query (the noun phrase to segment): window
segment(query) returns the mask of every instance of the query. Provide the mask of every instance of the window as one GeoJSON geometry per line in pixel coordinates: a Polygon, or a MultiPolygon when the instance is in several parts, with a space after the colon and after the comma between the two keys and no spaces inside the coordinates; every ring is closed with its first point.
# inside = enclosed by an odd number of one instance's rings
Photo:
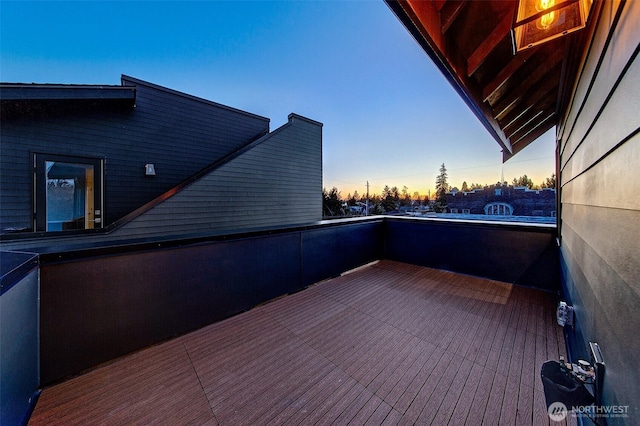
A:
{"type": "Polygon", "coordinates": [[[513,207],[507,203],[496,202],[485,205],[484,210],[486,215],[513,215],[513,207]]]}
{"type": "Polygon", "coordinates": [[[39,231],[54,231],[79,230],[101,228],[103,213],[102,186],[104,167],[104,160],[97,158],[89,158],[43,154],[34,154],[34,230],[39,231]]]}

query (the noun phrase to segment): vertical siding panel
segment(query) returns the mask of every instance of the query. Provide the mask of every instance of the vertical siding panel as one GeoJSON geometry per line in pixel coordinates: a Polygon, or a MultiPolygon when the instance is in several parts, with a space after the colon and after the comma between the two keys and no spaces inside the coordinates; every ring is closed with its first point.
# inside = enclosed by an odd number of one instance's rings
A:
{"type": "MultiPolygon", "coordinates": [[[[637,57],[640,40],[640,1],[605,2],[601,19],[595,33],[592,52],[587,59],[582,76],[575,89],[574,101],[559,132],[561,203],[561,259],[565,296],[576,308],[576,327],[567,330],[574,357],[587,357],[588,341],[598,342],[601,346],[607,367],[605,379],[604,404],[629,406],[629,419],[640,417],[640,391],[637,386],[640,381],[640,342],[637,332],[640,327],[640,227],[640,184],[637,178],[637,168],[640,163],[640,100],[640,62],[637,57]],[[616,23],[614,16],[621,10],[620,18],[616,23]],[[610,44],[604,42],[610,35],[610,44]]],[[[609,418],[608,425],[621,424],[628,420],[622,418],[609,418]]]]}

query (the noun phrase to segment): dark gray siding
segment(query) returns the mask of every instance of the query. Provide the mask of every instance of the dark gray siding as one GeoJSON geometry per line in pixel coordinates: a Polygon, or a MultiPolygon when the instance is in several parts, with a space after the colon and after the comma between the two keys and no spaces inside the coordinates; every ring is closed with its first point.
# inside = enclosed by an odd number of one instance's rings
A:
{"type": "Polygon", "coordinates": [[[608,424],[622,424],[639,418],[640,382],[640,234],[640,188],[637,171],[640,164],[640,61],[637,56],[640,43],[640,1],[604,2],[591,47],[585,59],[571,106],[558,133],[561,200],[561,260],[565,295],[576,307],[576,329],[567,329],[576,358],[587,356],[588,341],[598,342],[601,347],[606,365],[604,404],[629,406],[629,418],[609,418],[608,424]]]}
{"type": "Polygon", "coordinates": [[[322,177],[322,124],[291,113],[288,123],[266,136],[247,151],[220,166],[184,189],[115,231],[113,236],[146,237],[175,234],[180,235],[216,231],[235,231],[287,225],[312,223],[321,219],[322,203],[321,195],[322,177]]]}
{"type": "Polygon", "coordinates": [[[134,108],[79,112],[31,116],[2,121],[1,135],[2,141],[0,164],[0,229],[11,227],[31,227],[32,152],[106,158],[105,197],[104,215],[106,224],[111,223],[155,198],[217,160],[268,132],[269,126],[268,119],[128,77],[123,76],[123,85],[136,86],[136,104],[134,108]],[[147,162],[155,165],[157,176],[149,177],[144,175],[144,166],[147,162]]]}

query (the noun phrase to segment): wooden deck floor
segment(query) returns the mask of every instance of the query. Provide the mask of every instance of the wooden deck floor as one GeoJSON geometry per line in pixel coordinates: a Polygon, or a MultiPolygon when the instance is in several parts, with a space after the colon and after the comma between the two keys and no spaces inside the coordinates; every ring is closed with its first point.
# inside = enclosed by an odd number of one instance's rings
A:
{"type": "Polygon", "coordinates": [[[53,424],[223,424],[260,425],[331,424],[538,425],[549,424],[539,372],[542,362],[566,354],[560,326],[555,325],[555,301],[548,294],[489,280],[388,261],[381,262],[313,286],[304,291],[281,298],[224,321],[130,355],[43,391],[29,425],[53,424]]]}

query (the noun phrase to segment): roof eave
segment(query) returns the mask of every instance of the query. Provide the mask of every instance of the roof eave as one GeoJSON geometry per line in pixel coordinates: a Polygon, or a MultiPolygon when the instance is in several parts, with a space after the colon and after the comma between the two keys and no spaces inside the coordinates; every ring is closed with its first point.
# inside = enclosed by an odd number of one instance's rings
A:
{"type": "Polygon", "coordinates": [[[136,94],[135,87],[115,86],[71,85],[28,84],[12,84],[2,83],[0,86],[0,98],[4,101],[24,101],[71,100],[128,100],[135,101],[136,94]]]}
{"type": "Polygon", "coordinates": [[[386,3],[413,37],[442,73],[447,80],[489,133],[500,146],[503,151],[503,156],[504,162],[514,154],[511,142],[506,136],[495,119],[493,119],[490,111],[485,111],[484,105],[476,103],[472,94],[467,86],[460,80],[442,52],[437,47],[429,32],[422,26],[419,19],[410,12],[411,8],[404,8],[405,1],[385,0],[386,3]]]}

